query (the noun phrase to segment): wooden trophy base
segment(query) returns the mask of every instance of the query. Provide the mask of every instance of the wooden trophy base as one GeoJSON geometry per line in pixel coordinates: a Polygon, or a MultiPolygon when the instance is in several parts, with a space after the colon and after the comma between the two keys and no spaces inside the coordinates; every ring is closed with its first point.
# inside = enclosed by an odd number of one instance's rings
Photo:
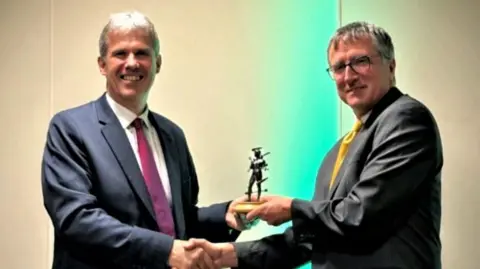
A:
{"type": "Polygon", "coordinates": [[[265,202],[243,202],[238,204],[237,204],[234,209],[235,212],[239,214],[245,214],[245,215],[251,211],[252,210],[256,208],[260,205],[264,203],[265,202]]]}
{"type": "Polygon", "coordinates": [[[237,216],[241,221],[248,229],[256,224],[260,220],[256,219],[252,220],[253,221],[248,221],[246,217],[248,213],[259,206],[265,202],[243,202],[238,204],[234,207],[234,211],[235,211],[237,216]]]}

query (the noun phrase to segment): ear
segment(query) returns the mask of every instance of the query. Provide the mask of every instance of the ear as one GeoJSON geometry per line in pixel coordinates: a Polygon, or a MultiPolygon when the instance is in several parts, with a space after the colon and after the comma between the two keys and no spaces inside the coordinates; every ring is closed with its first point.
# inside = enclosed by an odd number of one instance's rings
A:
{"type": "Polygon", "coordinates": [[[391,73],[393,74],[395,70],[396,66],[396,62],[394,58],[390,63],[389,68],[391,73]]]}
{"type": "Polygon", "coordinates": [[[107,75],[105,74],[107,73],[105,67],[106,69],[106,63],[104,59],[102,58],[104,57],[99,56],[97,59],[98,66],[101,74],[103,75],[107,75]]]}
{"type": "Polygon", "coordinates": [[[389,67],[390,83],[392,83],[392,85],[395,85],[396,83],[395,75],[396,63],[395,59],[394,59],[390,62],[389,67]]]}
{"type": "Polygon", "coordinates": [[[162,58],[160,54],[157,56],[156,63],[156,73],[158,74],[160,71],[162,63],[162,58]]]}

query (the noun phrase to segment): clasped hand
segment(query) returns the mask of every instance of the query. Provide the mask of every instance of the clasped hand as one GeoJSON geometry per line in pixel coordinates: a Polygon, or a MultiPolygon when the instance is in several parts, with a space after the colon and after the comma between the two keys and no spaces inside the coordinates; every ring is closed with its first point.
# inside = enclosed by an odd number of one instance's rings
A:
{"type": "MultiPolygon", "coordinates": [[[[179,269],[188,269],[192,268],[199,269],[211,269],[222,268],[221,262],[222,252],[221,248],[227,246],[224,244],[214,244],[202,239],[190,239],[189,241],[175,240],[174,243],[169,260],[169,264],[172,268],[179,269]]],[[[226,224],[231,228],[240,231],[246,230],[251,228],[257,224],[259,220],[257,218],[247,221],[236,213],[234,209],[240,203],[247,201],[247,197],[245,196],[237,199],[231,202],[225,216],[226,224]]]]}
{"type": "Polygon", "coordinates": [[[220,266],[221,250],[214,248],[214,244],[202,239],[192,239],[188,241],[175,240],[169,261],[170,266],[175,269],[214,269],[221,268],[220,266]]]}
{"type": "MultiPolygon", "coordinates": [[[[188,241],[175,240],[174,247],[169,262],[171,267],[178,269],[214,269],[234,266],[229,264],[232,261],[224,261],[225,250],[232,246],[227,243],[218,243],[214,244],[202,239],[191,239],[188,241]]],[[[233,209],[235,205],[246,200],[244,196],[232,202],[226,214],[226,222],[232,228],[239,230],[244,230],[250,228],[257,223],[259,219],[266,221],[269,225],[279,225],[291,220],[291,208],[292,200],[291,198],[276,196],[269,196],[260,198],[262,204],[247,214],[246,221],[237,216],[233,209]]]]}

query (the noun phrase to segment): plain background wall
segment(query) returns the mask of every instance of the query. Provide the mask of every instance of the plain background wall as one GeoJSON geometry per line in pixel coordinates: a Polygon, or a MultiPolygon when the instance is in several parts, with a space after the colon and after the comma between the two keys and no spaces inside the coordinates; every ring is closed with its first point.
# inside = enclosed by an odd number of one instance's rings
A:
{"type": "MultiPolygon", "coordinates": [[[[245,14],[261,18],[263,14],[252,12],[248,4],[229,4],[224,1],[211,1],[207,6],[200,2],[142,1],[73,1],[22,0],[2,2],[0,12],[2,42],[0,51],[3,64],[1,68],[2,90],[0,94],[2,124],[4,128],[0,141],[1,158],[0,167],[0,208],[3,216],[0,225],[0,268],[19,269],[31,268],[42,269],[50,268],[52,252],[52,232],[42,204],[40,181],[40,165],[48,123],[53,113],[98,98],[104,91],[104,78],[99,73],[96,60],[98,39],[101,29],[112,12],[136,9],[146,13],[156,24],[162,40],[163,67],[152,90],[149,105],[182,125],[188,137],[198,174],[202,179],[200,201],[204,204],[239,197],[246,185],[249,150],[263,138],[249,133],[256,129],[252,120],[258,116],[256,103],[263,101],[255,90],[263,86],[262,74],[250,66],[262,64],[256,36],[250,36],[242,18],[248,18],[245,14]],[[212,4],[216,13],[212,17],[212,4]]],[[[267,10],[268,6],[257,4],[257,11],[267,10]]]]}
{"type": "MultiPolygon", "coordinates": [[[[480,189],[479,171],[480,151],[480,140],[478,136],[480,129],[480,121],[477,116],[480,99],[480,92],[478,85],[480,66],[476,64],[480,59],[480,32],[478,28],[478,12],[480,8],[480,2],[464,0],[459,1],[441,0],[404,0],[390,1],[368,0],[341,0],[341,19],[342,25],[355,20],[366,20],[384,27],[391,35],[396,49],[397,77],[397,85],[401,90],[425,103],[432,111],[438,122],[444,146],[444,163],[442,193],[443,223],[441,234],[443,242],[443,268],[473,269],[480,268],[480,249],[477,244],[480,239],[480,199],[478,193],[480,189]]],[[[344,107],[342,115],[342,132],[348,131],[353,123],[350,111],[344,107]]]]}
{"type": "Polygon", "coordinates": [[[48,1],[39,1],[21,0],[16,2],[3,0],[0,6],[0,55],[3,63],[0,68],[1,89],[0,94],[0,120],[2,127],[0,138],[0,268],[22,269],[27,268],[47,269],[48,256],[48,223],[42,206],[39,179],[41,152],[45,138],[47,123],[51,114],[50,92],[51,88],[50,20],[51,16],[48,1]]]}
{"type": "MultiPolygon", "coordinates": [[[[254,71],[252,64],[264,65],[258,47],[263,41],[245,33],[244,24],[237,20],[251,17],[262,18],[274,2],[263,2],[254,9],[240,2],[212,1],[208,4],[191,1],[136,1],[134,5],[127,1],[91,1],[18,0],[0,3],[1,67],[0,117],[3,127],[0,138],[0,211],[3,215],[0,225],[0,268],[19,269],[46,269],[50,267],[51,251],[51,230],[42,205],[39,177],[41,156],[48,122],[53,113],[98,97],[103,91],[104,78],[99,75],[96,64],[98,33],[112,10],[137,9],[144,11],[158,26],[162,36],[165,68],[158,77],[151,96],[151,104],[181,124],[187,133],[199,174],[203,178],[200,199],[203,203],[229,199],[245,186],[246,150],[263,138],[251,134],[251,119],[258,114],[254,106],[244,109],[257,95],[256,88],[266,85],[262,74],[254,71]],[[207,75],[201,71],[206,68],[212,71],[207,75]],[[239,40],[237,33],[243,33],[243,40],[239,40]],[[215,123],[216,128],[209,127],[209,123],[215,123]],[[235,139],[240,131],[242,139],[235,139]],[[234,174],[238,177],[225,181],[234,174]],[[241,46],[243,41],[250,46],[241,46]]],[[[476,192],[480,187],[477,179],[480,142],[474,135],[480,130],[480,124],[475,118],[480,93],[476,88],[476,79],[479,73],[476,63],[479,58],[480,37],[475,26],[475,12],[480,6],[472,1],[410,1],[342,0],[342,23],[357,19],[368,20],[382,25],[392,34],[397,50],[397,81],[400,88],[423,101],[432,109],[440,125],[445,147],[444,198],[444,222],[442,234],[444,246],[444,268],[475,269],[480,253],[475,243],[480,237],[475,229],[480,226],[480,202],[476,192]]],[[[344,109],[342,113],[343,130],[350,128],[349,111],[344,109]]]]}
{"type": "MultiPolygon", "coordinates": [[[[337,12],[327,12],[337,8],[335,0],[331,0],[328,9],[311,8],[320,5],[315,1],[299,6],[287,1],[280,4],[275,0],[256,2],[228,2],[221,0],[212,0],[205,2],[181,1],[83,1],[26,0],[1,4],[2,39],[3,73],[4,88],[1,101],[5,127],[15,129],[16,134],[12,136],[3,131],[0,147],[2,151],[0,208],[6,214],[0,230],[1,244],[0,267],[16,269],[33,268],[45,269],[50,267],[52,254],[52,231],[42,203],[40,183],[40,164],[48,123],[54,113],[97,98],[104,92],[104,78],[99,74],[96,61],[98,36],[110,13],[135,9],[142,11],[154,21],[160,34],[163,65],[155,83],[149,101],[150,106],[180,124],[185,131],[196,165],[201,187],[200,205],[231,199],[242,195],[248,181],[248,157],[253,146],[263,145],[268,151],[277,146],[287,153],[274,151],[273,155],[281,162],[289,157],[290,149],[301,149],[308,146],[309,136],[328,137],[325,143],[335,139],[337,128],[307,132],[294,136],[297,128],[305,127],[307,122],[319,120],[310,113],[304,117],[305,111],[318,110],[331,113],[325,115],[329,125],[336,126],[335,96],[333,91],[329,90],[328,98],[320,93],[312,94],[311,86],[318,87],[321,83],[316,79],[317,69],[324,70],[323,52],[313,44],[335,28],[337,12]],[[292,139],[300,140],[301,144],[286,145],[292,139]],[[281,122],[276,115],[281,108],[283,117],[281,122]],[[314,27],[320,20],[324,24],[321,29],[314,27]],[[268,139],[277,129],[276,139],[268,139]],[[301,106],[303,111],[294,109],[301,106]],[[290,122],[296,123],[292,129],[290,122]]],[[[301,186],[305,180],[297,179],[288,185],[277,183],[275,187],[306,193],[301,186]]],[[[242,235],[243,239],[272,230],[265,225],[259,225],[255,230],[242,235]]],[[[315,169],[318,161],[308,160],[295,160],[296,164],[314,163],[315,169]]],[[[298,169],[291,174],[301,174],[306,169],[298,169]]],[[[306,181],[313,182],[314,176],[309,176],[306,181]]]]}

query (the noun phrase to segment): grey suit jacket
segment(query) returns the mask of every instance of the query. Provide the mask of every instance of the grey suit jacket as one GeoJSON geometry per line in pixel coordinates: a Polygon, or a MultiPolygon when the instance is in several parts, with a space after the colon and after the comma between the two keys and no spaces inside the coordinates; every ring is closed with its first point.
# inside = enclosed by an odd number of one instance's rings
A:
{"type": "Polygon", "coordinates": [[[325,269],[436,269],[441,268],[440,256],[441,244],[439,236],[441,213],[441,185],[440,180],[443,163],[441,140],[435,120],[428,109],[420,102],[402,93],[396,88],[392,88],[373,109],[364,125],[352,143],[331,191],[328,186],[341,139],[336,144],[327,155],[318,172],[315,193],[312,201],[294,199],[292,203],[292,226],[283,233],[266,237],[257,241],[235,243],[240,268],[294,268],[311,260],[312,268],[325,269]]]}

